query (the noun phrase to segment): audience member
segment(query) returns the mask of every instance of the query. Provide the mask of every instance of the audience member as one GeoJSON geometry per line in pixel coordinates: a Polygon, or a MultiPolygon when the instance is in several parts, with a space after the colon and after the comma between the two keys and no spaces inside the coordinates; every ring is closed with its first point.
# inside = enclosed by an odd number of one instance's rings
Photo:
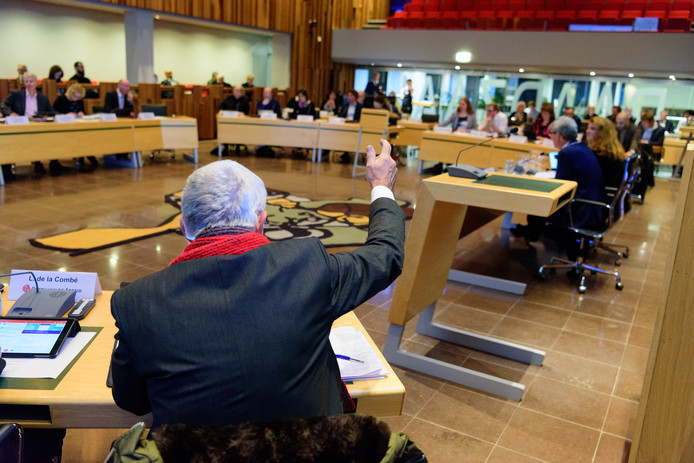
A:
{"type": "Polygon", "coordinates": [[[644,111],[639,125],[637,128],[637,134],[636,138],[642,143],[654,146],[662,147],[664,140],[665,129],[655,124],[653,112],[648,111],[644,111]]]}
{"type": "MultiPolygon", "coordinates": [[[[550,124],[550,137],[555,147],[559,149],[556,179],[571,180],[578,183],[574,198],[603,202],[605,198],[605,192],[601,170],[595,155],[586,144],[577,142],[578,127],[573,119],[562,115],[550,124]]],[[[571,241],[563,230],[570,225],[570,216],[574,226],[590,228],[600,225],[603,219],[602,207],[584,203],[573,203],[570,213],[568,206],[560,209],[549,217],[528,216],[528,226],[518,226],[512,233],[518,237],[525,237],[526,241],[537,241],[542,233],[547,232],[565,246],[569,246],[571,241]]],[[[569,249],[569,258],[574,258],[575,249],[569,249]]]]}
{"type": "Polygon", "coordinates": [[[84,64],[80,61],[74,62],[74,66],[75,74],[68,80],[74,80],[81,84],[91,84],[91,80],[85,76],[84,64]]]}
{"type": "Polygon", "coordinates": [[[365,93],[367,97],[375,97],[378,95],[385,95],[384,91],[383,86],[380,82],[380,72],[376,71],[373,75],[372,81],[368,83],[365,89],[365,93]]]}
{"type": "Polygon", "coordinates": [[[401,104],[402,113],[407,114],[411,114],[412,110],[413,95],[414,91],[412,85],[412,80],[407,78],[406,82],[406,86],[402,90],[401,95],[402,93],[402,106],[401,104]]]}
{"type": "Polygon", "coordinates": [[[17,68],[17,72],[18,76],[17,79],[17,83],[21,86],[24,82],[24,76],[27,72],[27,66],[24,64],[19,64],[17,68]]]}
{"type": "Polygon", "coordinates": [[[641,185],[636,186],[634,194],[639,195],[643,199],[647,186],[655,186],[654,175],[655,161],[659,161],[662,153],[662,146],[664,142],[665,129],[656,125],[654,119],[653,113],[649,111],[644,111],[639,126],[637,126],[635,137],[639,142],[639,153],[641,157],[641,166],[640,181],[641,185]]]}
{"type": "Polygon", "coordinates": [[[62,79],[64,75],[62,68],[58,65],[54,65],[50,68],[47,79],[54,79],[57,83],[62,83],[62,79]]]}
{"type": "Polygon", "coordinates": [[[233,93],[227,97],[220,103],[219,110],[218,114],[221,115],[223,110],[237,111],[246,115],[248,115],[250,110],[250,105],[248,99],[244,96],[243,86],[238,85],[233,88],[233,93]]]}
{"type": "Polygon", "coordinates": [[[658,126],[664,128],[665,132],[669,133],[673,133],[674,131],[674,125],[672,121],[667,119],[668,114],[667,111],[661,111],[660,116],[660,118],[658,122],[658,126]]]}
{"type": "Polygon", "coordinates": [[[263,90],[263,98],[257,102],[256,109],[259,114],[261,110],[262,111],[273,111],[280,119],[282,116],[282,111],[279,103],[273,96],[272,88],[266,86],[263,90]]]}
{"type": "Polygon", "coordinates": [[[295,108],[290,117],[293,119],[296,119],[298,115],[309,115],[315,118],[316,114],[315,107],[313,103],[309,98],[308,91],[302,89],[297,92],[297,99],[295,108]]]}
{"type": "MultiPolygon", "coordinates": [[[[632,108],[630,107],[626,107],[625,106],[624,111],[628,116],[631,123],[634,124],[636,123],[636,119],[632,114],[632,108]]],[[[643,114],[643,109],[642,112],[643,114]]]]}
{"type": "Polygon", "coordinates": [[[231,87],[231,84],[225,82],[225,80],[224,76],[219,76],[216,83],[217,85],[221,85],[224,87],[231,87]]]}
{"type": "Polygon", "coordinates": [[[107,112],[114,112],[117,110],[129,110],[132,117],[134,115],[133,96],[130,92],[130,82],[126,79],[121,79],[118,83],[117,90],[106,93],[105,98],[104,110],[107,112]]]}
{"type": "MultiPolygon", "coordinates": [[[[622,111],[621,106],[616,105],[612,107],[612,111],[611,115],[606,118],[614,123],[616,123],[616,119],[618,114],[622,111]]],[[[630,117],[630,114],[628,115],[627,116],[627,121],[630,117]]]]}
{"type": "Polygon", "coordinates": [[[461,97],[457,109],[445,120],[439,123],[439,126],[444,127],[450,124],[452,131],[467,131],[476,129],[477,123],[475,113],[470,101],[467,97],[461,97]]]}
{"type": "Polygon", "coordinates": [[[562,115],[572,118],[576,123],[579,128],[579,132],[580,130],[581,124],[581,120],[575,113],[575,111],[573,107],[566,107],[564,110],[564,114],[562,115]]]}
{"type": "Polygon", "coordinates": [[[378,96],[374,98],[374,109],[386,109],[389,113],[389,125],[396,125],[401,116],[399,112],[395,106],[390,103],[389,99],[382,95],[378,95],[378,96]]]}
{"type": "Polygon", "coordinates": [[[526,123],[529,116],[525,113],[526,105],[524,101],[518,101],[516,111],[509,115],[509,125],[516,127],[523,127],[526,123]]]}
{"type": "Polygon", "coordinates": [[[219,72],[215,71],[211,73],[211,79],[206,83],[209,85],[217,85],[218,83],[218,73],[219,72]]]}
{"type": "Polygon", "coordinates": [[[586,131],[586,140],[588,145],[595,154],[602,171],[603,177],[603,182],[606,187],[618,188],[623,180],[626,157],[625,151],[618,139],[616,129],[614,124],[606,118],[594,117],[589,122],[586,131]]]}
{"type": "Polygon", "coordinates": [[[252,74],[248,74],[246,77],[246,82],[242,84],[242,87],[247,88],[253,88],[254,86],[254,75],[252,74]]]}
{"type": "Polygon", "coordinates": [[[683,123],[684,126],[694,126],[694,110],[686,110],[683,112],[683,116],[685,119],[683,123]]]}
{"type": "Polygon", "coordinates": [[[637,151],[639,138],[636,135],[636,127],[631,123],[627,114],[623,112],[621,112],[616,116],[615,123],[619,141],[625,151],[627,156],[629,156],[637,151]]]}
{"type": "Polygon", "coordinates": [[[165,73],[165,77],[166,77],[161,83],[161,85],[168,86],[173,86],[178,85],[178,81],[176,81],[173,77],[173,75],[172,70],[166,68],[165,73]]]}
{"type": "Polygon", "coordinates": [[[551,123],[555,120],[555,115],[554,108],[552,104],[547,102],[542,104],[540,113],[540,117],[536,118],[532,126],[532,130],[536,137],[550,138],[550,127],[551,123]]]}
{"type": "Polygon", "coordinates": [[[596,109],[595,105],[588,105],[586,113],[583,120],[588,121],[595,116],[596,116],[596,109]]]}
{"type": "Polygon", "coordinates": [[[527,115],[528,114],[530,121],[534,121],[535,120],[540,116],[540,112],[536,109],[536,104],[534,100],[530,100],[528,103],[528,106],[525,111],[527,115]]]}
{"type": "MultiPolygon", "coordinates": [[[[23,74],[24,89],[16,90],[9,94],[0,107],[1,112],[6,116],[28,116],[28,117],[53,114],[54,110],[47,97],[37,91],[37,75],[27,72],[23,74]]],[[[51,160],[49,166],[52,175],[59,175],[62,171],[62,167],[58,161],[51,160]]],[[[41,175],[46,173],[45,168],[41,162],[33,162],[34,172],[41,175]]],[[[3,165],[3,174],[5,179],[13,180],[14,176],[9,165],[3,165]]]]}
{"type": "MultiPolygon", "coordinates": [[[[68,88],[65,94],[58,97],[54,102],[53,106],[56,112],[60,114],[71,114],[80,117],[85,115],[85,108],[83,100],[86,92],[84,88],[79,83],[75,83],[68,88]]],[[[98,161],[95,156],[89,156],[90,167],[87,167],[83,157],[78,158],[79,170],[81,172],[86,172],[94,170],[98,165],[98,161]]]]}
{"type": "Polygon", "coordinates": [[[366,97],[366,93],[364,91],[360,91],[356,94],[358,95],[357,100],[357,102],[361,104],[363,108],[365,101],[366,97]]]}
{"type": "Polygon", "coordinates": [[[329,255],[316,237],[270,243],[262,233],[266,217],[266,187],[258,177],[238,163],[228,160],[214,162],[196,170],[188,179],[182,197],[181,230],[190,243],[169,267],[131,283],[113,294],[111,308],[118,330],[111,362],[114,400],[120,407],[138,415],[153,413],[152,430],[164,424],[219,425],[338,414],[355,409],[341,380],[336,358],[328,339],[333,321],[383,290],[400,274],[404,256],[404,215],[391,194],[398,168],[390,156],[391,146],[383,140],[381,154],[377,156],[372,146],[367,147],[367,178],[372,188],[369,234],[362,248],[329,255]]]}
{"type": "Polygon", "coordinates": [[[484,122],[480,127],[479,130],[488,132],[494,134],[505,134],[508,129],[508,120],[505,114],[501,112],[497,103],[491,103],[487,105],[487,110],[484,122]]]}
{"type": "Polygon", "coordinates": [[[341,111],[338,116],[344,118],[349,121],[359,122],[362,108],[362,104],[357,101],[358,97],[358,93],[353,89],[348,91],[347,96],[347,103],[342,107],[341,111]]]}
{"type": "Polygon", "coordinates": [[[334,90],[331,90],[324,100],[321,105],[321,110],[328,111],[332,115],[340,114],[340,107],[338,99],[337,94],[334,90]]]}

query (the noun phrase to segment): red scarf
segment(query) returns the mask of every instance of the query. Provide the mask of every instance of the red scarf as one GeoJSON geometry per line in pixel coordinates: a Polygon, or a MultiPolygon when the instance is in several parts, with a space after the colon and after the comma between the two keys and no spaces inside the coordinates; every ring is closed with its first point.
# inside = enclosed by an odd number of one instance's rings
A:
{"type": "Polygon", "coordinates": [[[253,232],[245,232],[240,234],[222,234],[210,236],[202,236],[189,243],[180,255],[168,265],[172,265],[181,262],[206,257],[225,255],[239,255],[256,248],[271,243],[264,235],[253,232]]]}

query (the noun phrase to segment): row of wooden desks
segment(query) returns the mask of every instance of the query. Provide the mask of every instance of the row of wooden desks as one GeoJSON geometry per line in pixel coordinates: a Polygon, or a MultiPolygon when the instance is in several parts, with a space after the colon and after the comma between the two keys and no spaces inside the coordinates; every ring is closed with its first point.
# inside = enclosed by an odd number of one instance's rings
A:
{"type": "MultiPolygon", "coordinates": [[[[79,323],[84,327],[91,327],[98,330],[96,336],[61,380],[49,388],[44,384],[53,382],[49,380],[9,380],[0,376],[0,423],[17,423],[30,427],[63,428],[126,428],[143,419],[119,408],[114,402],[106,382],[116,329],[110,310],[111,291],[96,296],[97,304],[85,319],[79,323]],[[44,388],[40,389],[35,385],[42,383],[44,388]]],[[[381,379],[357,381],[346,385],[356,404],[358,413],[379,416],[398,416],[401,412],[405,390],[402,384],[354,313],[350,312],[336,321],[334,327],[353,326],[363,333],[388,370],[388,377],[381,379]]],[[[6,301],[6,291],[2,296],[2,314],[7,313],[13,301],[6,301]]],[[[152,419],[149,415],[144,421],[152,419]]]]}
{"type": "MultiPolygon", "coordinates": [[[[68,123],[32,122],[28,125],[0,125],[0,164],[6,164],[46,160],[105,155],[117,153],[133,153],[131,167],[141,167],[141,152],[145,150],[172,149],[194,149],[194,161],[197,166],[198,144],[197,120],[189,117],[172,117],[147,120],[123,119],[106,122],[91,120],[79,121],[68,123]]],[[[4,180],[0,172],[0,185],[4,184],[4,180]]]]}

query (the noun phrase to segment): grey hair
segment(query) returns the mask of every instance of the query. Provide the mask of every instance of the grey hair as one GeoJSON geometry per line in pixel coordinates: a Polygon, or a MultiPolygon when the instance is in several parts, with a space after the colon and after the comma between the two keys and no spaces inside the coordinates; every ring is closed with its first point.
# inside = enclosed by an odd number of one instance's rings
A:
{"type": "Polygon", "coordinates": [[[182,196],[181,208],[182,212],[181,220],[184,227],[186,237],[193,241],[202,231],[222,227],[240,227],[255,230],[258,222],[259,214],[266,209],[267,191],[261,179],[243,165],[231,160],[223,160],[214,162],[198,169],[188,177],[182,196]]]}
{"type": "Polygon", "coordinates": [[[554,132],[559,133],[564,140],[568,141],[572,141],[577,138],[578,128],[576,123],[574,119],[570,117],[566,116],[561,116],[552,122],[549,127],[550,132],[554,132]]]}

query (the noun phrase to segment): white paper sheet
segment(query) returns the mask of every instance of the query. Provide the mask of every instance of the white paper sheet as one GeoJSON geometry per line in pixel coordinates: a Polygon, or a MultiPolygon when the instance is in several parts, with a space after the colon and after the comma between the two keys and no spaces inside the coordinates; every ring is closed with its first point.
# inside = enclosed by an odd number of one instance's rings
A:
{"type": "Polygon", "coordinates": [[[388,371],[380,360],[377,354],[361,332],[353,327],[346,326],[337,328],[331,330],[330,341],[333,349],[336,354],[345,355],[351,358],[362,360],[364,363],[346,360],[338,358],[338,364],[342,379],[346,381],[381,378],[387,375],[388,371]]]}

